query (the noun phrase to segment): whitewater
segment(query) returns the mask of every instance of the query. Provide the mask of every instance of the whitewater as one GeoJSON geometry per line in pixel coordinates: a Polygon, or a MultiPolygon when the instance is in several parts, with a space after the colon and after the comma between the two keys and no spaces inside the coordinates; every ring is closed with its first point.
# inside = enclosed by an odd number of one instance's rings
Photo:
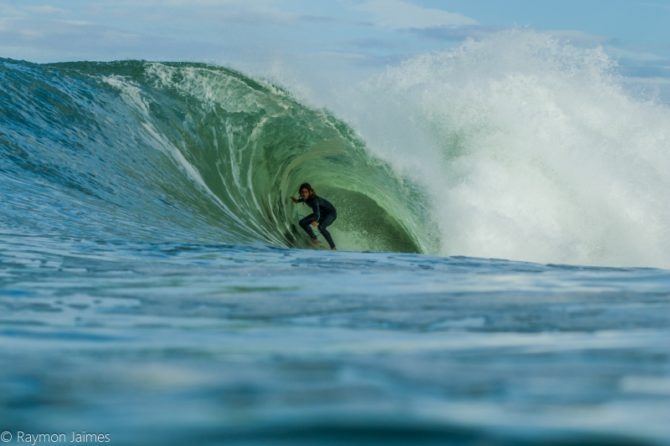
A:
{"type": "Polygon", "coordinates": [[[603,49],[576,47],[539,32],[511,31],[468,42],[450,50],[417,56],[336,94],[301,99],[288,87],[228,68],[200,63],[132,61],[40,64],[0,58],[0,432],[101,432],[120,444],[256,444],[667,444],[670,440],[670,241],[670,210],[670,108],[647,90],[635,89],[603,49]],[[339,251],[309,249],[309,241],[296,222],[310,210],[290,202],[304,180],[337,206],[338,218],[330,229],[339,251]]]}

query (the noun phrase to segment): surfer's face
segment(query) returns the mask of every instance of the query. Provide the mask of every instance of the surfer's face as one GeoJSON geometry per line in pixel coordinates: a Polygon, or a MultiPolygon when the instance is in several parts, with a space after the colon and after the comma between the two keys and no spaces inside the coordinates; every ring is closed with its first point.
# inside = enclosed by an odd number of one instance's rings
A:
{"type": "Polygon", "coordinates": [[[301,198],[303,199],[307,199],[311,196],[311,192],[306,188],[302,188],[299,192],[301,198]]]}

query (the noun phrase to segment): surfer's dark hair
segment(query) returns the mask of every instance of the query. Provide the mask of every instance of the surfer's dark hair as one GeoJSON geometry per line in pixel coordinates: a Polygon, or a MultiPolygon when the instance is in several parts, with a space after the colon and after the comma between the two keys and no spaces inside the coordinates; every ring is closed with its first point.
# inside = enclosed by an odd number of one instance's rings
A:
{"type": "Polygon", "coordinates": [[[298,191],[299,193],[302,189],[306,189],[311,192],[315,192],[314,191],[312,187],[309,183],[302,183],[299,187],[298,191]]]}

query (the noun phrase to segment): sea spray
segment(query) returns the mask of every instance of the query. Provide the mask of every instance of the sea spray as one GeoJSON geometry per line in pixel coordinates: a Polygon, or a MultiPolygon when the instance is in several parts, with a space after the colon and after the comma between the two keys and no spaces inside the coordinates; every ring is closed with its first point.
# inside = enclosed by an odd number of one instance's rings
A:
{"type": "Polygon", "coordinates": [[[670,207],[665,204],[670,193],[670,108],[635,96],[624,89],[625,80],[617,73],[616,65],[601,48],[577,48],[545,34],[529,31],[509,31],[470,41],[451,50],[417,56],[376,76],[353,94],[358,100],[356,106],[339,110],[362,135],[371,150],[425,189],[430,197],[430,220],[439,226],[438,246],[440,254],[493,257],[536,261],[609,265],[670,265],[670,207]]]}

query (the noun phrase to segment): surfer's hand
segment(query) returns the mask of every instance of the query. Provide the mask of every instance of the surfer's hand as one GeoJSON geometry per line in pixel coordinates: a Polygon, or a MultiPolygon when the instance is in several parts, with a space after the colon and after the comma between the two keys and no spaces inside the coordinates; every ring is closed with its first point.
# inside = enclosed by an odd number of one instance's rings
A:
{"type": "Polygon", "coordinates": [[[318,221],[314,221],[310,224],[314,227],[318,226],[318,221]]]}
{"type": "Polygon", "coordinates": [[[294,204],[297,203],[298,200],[294,197],[292,195],[291,198],[290,196],[291,200],[294,204]]]}

